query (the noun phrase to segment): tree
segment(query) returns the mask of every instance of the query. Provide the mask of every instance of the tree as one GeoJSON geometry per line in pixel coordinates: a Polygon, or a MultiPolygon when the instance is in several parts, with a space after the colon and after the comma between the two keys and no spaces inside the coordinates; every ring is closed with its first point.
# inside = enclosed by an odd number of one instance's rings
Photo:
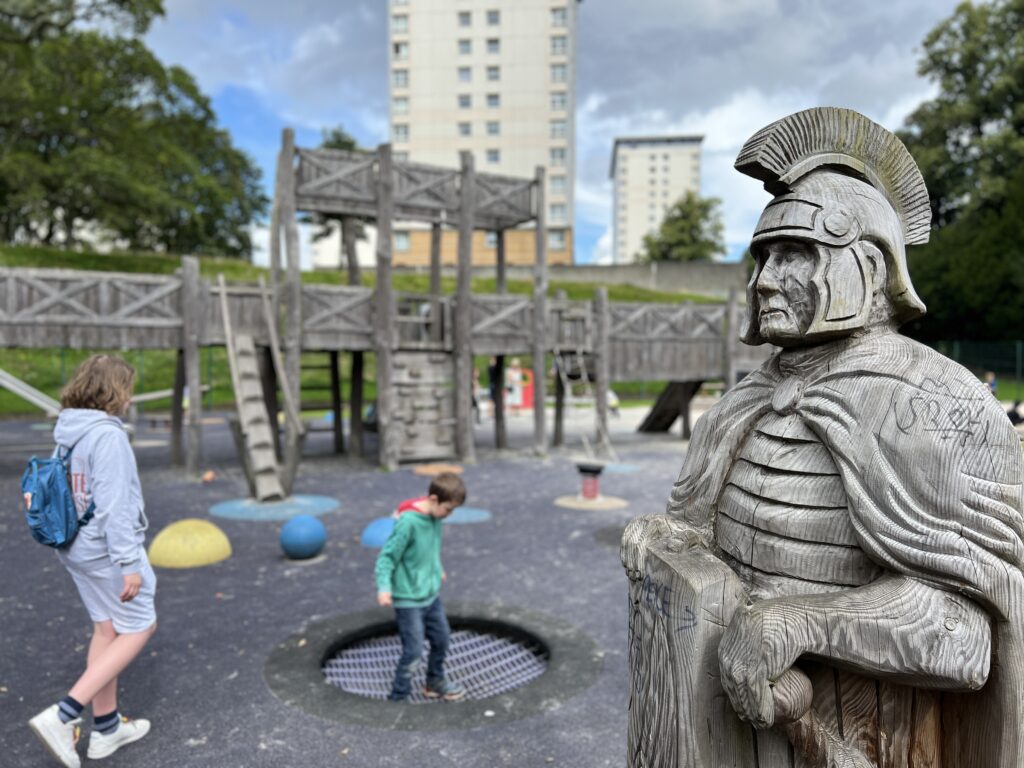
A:
{"type": "Polygon", "coordinates": [[[939,96],[920,105],[910,116],[901,135],[921,169],[932,200],[934,230],[929,244],[908,249],[908,260],[916,289],[928,306],[929,315],[905,327],[910,336],[930,340],[947,338],[1018,339],[1024,323],[1024,110],[1024,0],[996,0],[990,3],[963,3],[925,37],[919,71],[939,84],[939,96]]]}
{"type": "Polygon", "coordinates": [[[641,260],[648,262],[657,261],[705,261],[726,252],[721,215],[718,209],[721,202],[718,198],[705,198],[689,190],[684,197],[677,201],[667,213],[656,235],[645,235],[641,260]]]}
{"type": "MultiPolygon", "coordinates": [[[[214,111],[189,74],[178,67],[165,68],[140,41],[75,27],[16,42],[0,42],[0,101],[5,108],[0,118],[0,233],[7,242],[17,239],[74,246],[87,231],[91,240],[103,235],[132,249],[244,255],[252,251],[248,228],[253,218],[264,211],[267,203],[259,184],[259,173],[248,157],[233,147],[229,136],[217,127],[214,111]]],[[[42,6],[125,9],[134,25],[149,23],[128,11],[160,6],[156,3],[107,2],[79,3],[45,0],[42,6]]]]}
{"type": "Polygon", "coordinates": [[[164,12],[162,0],[4,0],[0,7],[0,41],[26,44],[68,32],[74,24],[93,24],[106,23],[122,29],[126,28],[138,36],[145,33],[156,16],[162,16],[164,12]]]}

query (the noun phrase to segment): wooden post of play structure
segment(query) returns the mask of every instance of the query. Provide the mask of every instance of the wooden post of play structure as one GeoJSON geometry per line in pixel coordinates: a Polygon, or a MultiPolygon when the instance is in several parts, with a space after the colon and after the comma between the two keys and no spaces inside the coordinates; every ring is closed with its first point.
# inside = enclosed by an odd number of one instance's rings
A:
{"type": "Polygon", "coordinates": [[[186,454],[186,466],[188,474],[197,475],[201,465],[202,435],[202,388],[199,351],[201,324],[205,314],[203,285],[200,278],[198,258],[186,256],[182,258],[181,314],[183,321],[183,340],[185,380],[189,395],[189,403],[187,423],[188,427],[186,454]]]}
{"type": "Polygon", "coordinates": [[[171,451],[172,465],[178,467],[185,465],[185,455],[183,437],[184,400],[185,378],[185,368],[184,349],[177,350],[173,391],[171,406],[171,451]]]}
{"type": "MultiPolygon", "coordinates": [[[[562,370],[565,360],[564,355],[556,355],[554,360],[555,372],[555,402],[554,425],[552,445],[558,447],[564,445],[565,400],[566,396],[565,381],[568,374],[562,370]]],[[[567,294],[562,288],[556,291],[555,298],[558,306],[563,306],[567,298],[567,294]]],[[[554,332],[558,333],[556,320],[556,328],[554,332]]]]}
{"type": "Polygon", "coordinates": [[[730,288],[723,327],[723,369],[724,391],[728,391],[735,386],[737,378],[736,359],[738,336],[738,301],[736,288],[730,288]]]}
{"type": "MultiPolygon", "coordinates": [[[[293,129],[285,128],[282,134],[281,176],[283,193],[279,205],[280,216],[285,235],[285,251],[287,271],[287,280],[285,292],[285,314],[286,322],[284,338],[286,378],[285,386],[289,388],[292,400],[301,415],[301,343],[302,333],[300,253],[295,203],[296,187],[294,160],[295,149],[293,129]]],[[[297,465],[297,456],[291,455],[302,448],[297,426],[290,420],[286,420],[285,465],[297,465]]]]}
{"type": "Polygon", "coordinates": [[[535,452],[539,455],[546,455],[547,447],[545,411],[546,389],[545,385],[547,340],[546,335],[547,305],[546,301],[547,283],[547,272],[546,261],[547,239],[545,201],[545,168],[538,165],[534,184],[536,213],[535,242],[536,255],[534,268],[533,311],[533,349],[534,401],[533,405],[534,419],[535,452]]]}
{"type": "Polygon", "coordinates": [[[597,443],[607,448],[609,439],[608,422],[608,411],[610,371],[609,337],[610,321],[610,311],[607,286],[599,286],[595,292],[593,307],[595,327],[593,349],[596,360],[595,375],[596,419],[597,443]]]}
{"type": "Polygon", "coordinates": [[[476,208],[476,186],[473,153],[464,150],[460,154],[461,167],[460,182],[460,202],[458,228],[458,260],[457,285],[454,324],[456,449],[459,459],[464,462],[475,461],[475,449],[473,437],[472,393],[473,380],[472,353],[470,340],[471,316],[472,243],[476,208]]]}
{"type": "Polygon", "coordinates": [[[431,320],[430,337],[432,341],[439,342],[443,341],[444,327],[442,314],[441,293],[441,257],[442,235],[442,223],[438,221],[432,223],[431,229],[430,252],[430,272],[431,320]]]}
{"type": "Polygon", "coordinates": [[[394,395],[392,388],[393,347],[395,342],[395,311],[392,284],[392,246],[394,205],[393,192],[392,149],[390,144],[381,144],[378,149],[377,208],[377,265],[374,331],[377,377],[377,395],[376,418],[379,446],[379,461],[382,467],[390,471],[398,468],[398,456],[392,426],[394,395]]]}
{"type": "MultiPolygon", "coordinates": [[[[362,456],[364,447],[363,438],[363,380],[364,354],[361,350],[351,352],[350,391],[349,411],[350,415],[350,433],[349,452],[357,456],[362,456]]],[[[342,238],[348,270],[348,284],[352,286],[361,286],[361,273],[358,261],[356,242],[357,219],[346,216],[342,221],[342,238]]]]}
{"type": "Polygon", "coordinates": [[[279,307],[280,295],[281,267],[281,207],[287,194],[287,168],[292,156],[288,154],[284,139],[277,160],[275,180],[275,190],[271,214],[269,250],[269,275],[272,306],[277,313],[279,307]]]}
{"type": "MultiPolygon", "coordinates": [[[[492,404],[494,413],[495,443],[496,448],[503,449],[508,448],[507,430],[505,412],[505,355],[496,355],[493,371],[494,380],[490,387],[494,399],[492,404]]],[[[506,242],[506,233],[504,229],[498,229],[496,233],[496,290],[498,295],[507,295],[506,242]]]]}
{"type": "Polygon", "coordinates": [[[329,373],[331,393],[333,443],[334,453],[339,454],[345,453],[343,421],[343,405],[341,395],[341,379],[339,371],[339,352],[333,349],[329,354],[329,373]]]}

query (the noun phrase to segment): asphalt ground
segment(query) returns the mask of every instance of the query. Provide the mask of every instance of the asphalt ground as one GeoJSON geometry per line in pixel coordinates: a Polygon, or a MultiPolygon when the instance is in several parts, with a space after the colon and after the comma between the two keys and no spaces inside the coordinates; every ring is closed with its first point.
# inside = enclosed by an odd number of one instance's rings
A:
{"type": "MultiPolygon", "coordinates": [[[[135,441],[152,537],[171,522],[188,517],[210,519],[231,538],[233,557],[216,565],[190,570],[158,569],[157,607],[160,627],[149,646],[121,678],[121,711],[153,721],[152,734],[107,759],[109,767],[146,766],[150,768],[300,768],[308,766],[621,766],[625,758],[627,710],[627,590],[616,547],[618,532],[633,515],[662,511],[682,462],[685,445],[677,434],[651,437],[634,433],[642,412],[625,411],[610,423],[620,459],[637,471],[602,475],[601,491],[630,501],[626,510],[584,511],[555,507],[552,500],[578,489],[579,479],[571,458],[580,452],[580,435],[592,431],[592,412],[576,411],[569,418],[568,447],[541,459],[532,456],[532,415],[509,418],[512,451],[494,452],[489,421],[477,426],[478,462],[464,467],[470,505],[492,511],[489,522],[445,526],[443,599],[542,615],[571,626],[594,642],[598,669],[593,684],[568,698],[543,701],[536,713],[517,719],[460,725],[459,704],[396,705],[449,707],[444,726],[426,730],[390,729],[318,717],[277,698],[263,676],[269,655],[283,642],[331,619],[375,608],[373,566],[377,551],[359,545],[360,532],[371,520],[388,515],[399,500],[424,493],[428,480],[405,468],[386,474],[368,460],[330,455],[329,433],[312,434],[294,492],[338,498],[340,509],[321,518],[327,527],[326,557],[309,565],[285,560],[277,542],[281,523],[211,518],[207,510],[218,501],[246,496],[246,486],[224,424],[207,425],[204,436],[205,466],[217,474],[205,484],[169,467],[168,432],[142,423],[135,441]]],[[[63,696],[83,667],[91,624],[54,552],[32,542],[19,507],[21,470],[30,454],[48,450],[50,436],[43,421],[0,423],[0,599],[0,768],[55,765],[27,727],[28,718],[63,696]]]]}

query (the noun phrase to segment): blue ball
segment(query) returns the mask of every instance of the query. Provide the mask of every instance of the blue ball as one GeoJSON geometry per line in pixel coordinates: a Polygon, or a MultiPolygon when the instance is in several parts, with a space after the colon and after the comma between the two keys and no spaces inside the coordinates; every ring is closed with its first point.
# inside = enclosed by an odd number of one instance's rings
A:
{"type": "Polygon", "coordinates": [[[286,556],[291,559],[308,559],[314,557],[320,553],[326,543],[326,530],[322,522],[313,516],[302,514],[294,517],[283,525],[280,535],[280,544],[286,556]]]}

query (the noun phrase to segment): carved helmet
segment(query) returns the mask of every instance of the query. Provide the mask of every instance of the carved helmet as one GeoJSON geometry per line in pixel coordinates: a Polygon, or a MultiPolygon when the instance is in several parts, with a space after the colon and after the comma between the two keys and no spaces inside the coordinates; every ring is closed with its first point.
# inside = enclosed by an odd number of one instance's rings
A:
{"type": "MultiPolygon", "coordinates": [[[[928,242],[931,214],[927,190],[916,163],[897,136],[855,111],[836,108],[815,108],[793,114],[761,129],[745,143],[734,164],[738,171],[763,181],[766,190],[775,195],[760,217],[750,248],[756,253],[758,245],[774,239],[791,239],[810,243],[819,257],[811,282],[817,297],[815,314],[805,336],[810,339],[846,334],[866,325],[872,304],[872,289],[868,259],[874,248],[883,254],[886,266],[887,290],[896,322],[902,323],[925,314],[925,306],[913,288],[907,268],[905,245],[928,242]]],[[[760,260],[747,287],[747,315],[740,339],[749,344],[763,344],[758,328],[759,301],[755,288],[761,267],[760,260]]]]}

